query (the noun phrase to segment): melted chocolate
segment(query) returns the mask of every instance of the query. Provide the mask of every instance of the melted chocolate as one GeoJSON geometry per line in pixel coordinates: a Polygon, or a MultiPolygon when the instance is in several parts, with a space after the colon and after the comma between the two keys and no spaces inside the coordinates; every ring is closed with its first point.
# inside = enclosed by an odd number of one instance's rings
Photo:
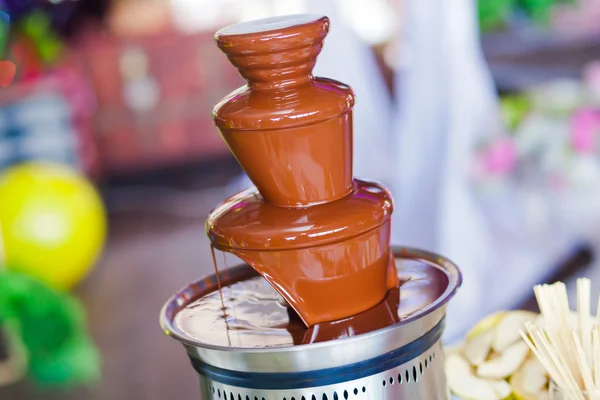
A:
{"type": "Polygon", "coordinates": [[[255,269],[286,299],[307,327],[355,316],[379,304],[397,283],[390,254],[390,228],[393,205],[390,193],[381,185],[352,179],[352,113],[354,94],[347,85],[327,79],[313,77],[312,71],[330,25],[327,17],[293,16],[246,23],[223,29],[216,34],[217,44],[249,84],[233,92],[214,108],[214,120],[228,146],[257,189],[243,192],[226,201],[213,212],[207,221],[207,233],[215,247],[235,254],[255,269]]]}
{"type": "Polygon", "coordinates": [[[248,348],[289,346],[321,342],[349,337],[374,331],[394,324],[412,316],[428,307],[443,294],[448,285],[448,278],[445,272],[437,266],[419,260],[407,259],[397,259],[399,285],[390,291],[383,302],[364,312],[343,320],[318,324],[308,328],[277,292],[263,278],[255,277],[221,288],[226,307],[224,316],[218,291],[213,292],[190,304],[176,315],[175,324],[185,335],[206,344],[223,346],[248,348]]]}
{"type": "Polygon", "coordinates": [[[221,301],[222,309],[223,310],[225,310],[225,306],[222,293],[222,287],[219,273],[216,260],[215,251],[214,247],[211,244],[211,253],[215,272],[215,276],[217,281],[219,296],[221,301]]]}

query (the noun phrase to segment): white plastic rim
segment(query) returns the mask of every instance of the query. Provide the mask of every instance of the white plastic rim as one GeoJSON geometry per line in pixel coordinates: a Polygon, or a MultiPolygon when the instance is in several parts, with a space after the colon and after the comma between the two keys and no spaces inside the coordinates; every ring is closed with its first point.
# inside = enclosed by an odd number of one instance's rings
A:
{"type": "Polygon", "coordinates": [[[275,31],[305,24],[316,21],[326,16],[319,14],[298,14],[296,15],[278,16],[240,23],[222,29],[217,32],[217,36],[245,35],[262,32],[275,31]]]}

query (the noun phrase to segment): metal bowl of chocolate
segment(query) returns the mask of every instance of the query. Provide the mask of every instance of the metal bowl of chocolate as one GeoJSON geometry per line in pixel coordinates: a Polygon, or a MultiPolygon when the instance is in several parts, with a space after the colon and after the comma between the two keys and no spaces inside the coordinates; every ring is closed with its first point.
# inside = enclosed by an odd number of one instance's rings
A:
{"type": "Polygon", "coordinates": [[[344,320],[320,324],[307,328],[277,292],[249,266],[243,265],[220,271],[221,293],[215,275],[189,285],[169,300],[162,312],[161,323],[166,333],[183,344],[194,367],[200,376],[202,399],[241,400],[386,399],[448,399],[444,370],[444,356],[441,342],[446,304],[461,284],[460,271],[453,263],[435,254],[412,249],[393,248],[400,283],[374,308],[344,320]]]}

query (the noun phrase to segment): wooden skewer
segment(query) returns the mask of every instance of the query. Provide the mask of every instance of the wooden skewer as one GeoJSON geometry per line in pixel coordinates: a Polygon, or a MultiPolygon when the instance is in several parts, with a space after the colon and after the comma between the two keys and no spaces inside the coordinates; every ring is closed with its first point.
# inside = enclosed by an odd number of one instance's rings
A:
{"type": "Polygon", "coordinates": [[[590,307],[591,299],[591,280],[585,279],[577,279],[577,312],[575,320],[569,304],[568,296],[565,283],[560,282],[550,285],[538,285],[534,287],[534,293],[544,320],[544,329],[529,323],[525,325],[525,329],[520,331],[520,335],[546,370],[559,389],[563,391],[566,398],[577,400],[600,400],[600,337],[600,297],[598,301],[598,308],[595,324],[592,320],[590,307]]]}
{"type": "MultiPolygon", "coordinates": [[[[579,387],[584,388],[584,383],[583,378],[576,354],[577,350],[573,341],[571,333],[572,325],[572,318],[571,309],[569,305],[568,297],[565,283],[559,282],[558,287],[560,291],[560,302],[562,306],[563,325],[560,327],[560,331],[563,335],[564,346],[563,351],[568,360],[570,370],[572,371],[579,387]]],[[[577,321],[581,320],[577,317],[577,321]]]]}
{"type": "Polygon", "coordinates": [[[565,285],[559,282],[552,285],[543,285],[538,288],[538,296],[541,310],[544,309],[543,313],[546,325],[545,334],[552,343],[555,352],[562,362],[579,387],[583,387],[583,381],[579,370],[572,339],[570,335],[571,314],[565,285]]]}
{"type": "Polygon", "coordinates": [[[596,315],[596,319],[595,323],[598,324],[600,324],[600,295],[598,298],[597,311],[596,315]]]}
{"type": "Polygon", "coordinates": [[[565,386],[568,392],[577,393],[581,395],[576,397],[584,398],[581,392],[581,386],[576,379],[571,369],[569,368],[564,359],[557,350],[556,345],[548,340],[547,335],[546,337],[541,330],[537,332],[540,342],[547,352],[559,371],[559,372],[564,378],[565,386]]]}
{"type": "Polygon", "coordinates": [[[564,378],[556,368],[545,351],[542,346],[538,346],[535,337],[532,326],[526,326],[527,332],[521,330],[520,332],[521,336],[537,358],[547,371],[552,379],[561,387],[563,387],[567,385],[564,378]]]}
{"type": "Polygon", "coordinates": [[[595,324],[592,334],[593,361],[594,380],[596,388],[600,387],[600,326],[596,325],[595,324]]]}
{"type": "Polygon", "coordinates": [[[577,306],[579,327],[579,331],[583,353],[586,358],[588,365],[591,364],[592,355],[591,342],[591,338],[592,328],[590,319],[591,285],[590,279],[585,278],[581,278],[577,280],[577,306]]]}
{"type": "Polygon", "coordinates": [[[583,346],[579,337],[576,332],[572,332],[573,341],[575,346],[577,350],[576,355],[579,361],[585,386],[589,400],[597,400],[600,398],[596,393],[596,389],[594,384],[591,370],[588,363],[588,356],[585,352],[583,346]]]}
{"type": "Polygon", "coordinates": [[[530,323],[526,325],[531,339],[535,345],[536,349],[534,353],[545,367],[557,385],[562,388],[570,392],[579,392],[578,387],[572,375],[559,359],[558,356],[550,344],[544,332],[539,328],[530,323]]]}

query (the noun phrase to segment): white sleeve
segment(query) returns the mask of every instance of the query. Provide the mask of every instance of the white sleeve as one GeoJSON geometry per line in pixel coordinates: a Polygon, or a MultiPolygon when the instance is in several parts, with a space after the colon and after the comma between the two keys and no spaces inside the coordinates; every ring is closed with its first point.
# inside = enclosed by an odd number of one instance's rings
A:
{"type": "Polygon", "coordinates": [[[307,12],[327,15],[331,22],[331,30],[326,38],[314,72],[316,76],[321,76],[339,81],[352,87],[356,95],[356,104],[353,111],[354,125],[354,177],[384,183],[389,160],[387,158],[389,150],[391,102],[390,96],[376,59],[368,43],[361,40],[353,29],[346,25],[346,21],[341,16],[335,0],[307,0],[307,12]]]}

